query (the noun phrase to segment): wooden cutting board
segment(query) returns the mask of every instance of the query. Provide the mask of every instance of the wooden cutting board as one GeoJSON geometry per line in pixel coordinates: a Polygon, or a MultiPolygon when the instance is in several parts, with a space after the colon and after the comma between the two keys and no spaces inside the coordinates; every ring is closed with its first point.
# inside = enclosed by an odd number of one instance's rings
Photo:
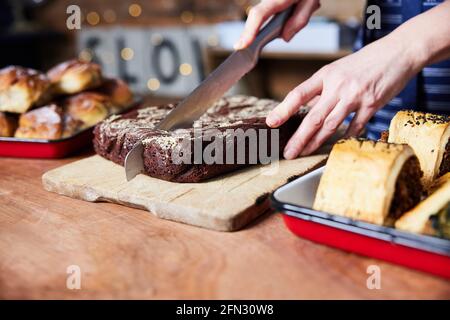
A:
{"type": "Polygon", "coordinates": [[[276,174],[267,175],[261,166],[250,167],[215,179],[200,183],[173,183],[141,175],[129,182],[126,181],[124,168],[97,155],[51,170],[43,175],[43,185],[46,190],[74,198],[92,202],[105,201],[132,207],[141,208],[149,211],[158,217],[215,230],[226,231],[231,231],[239,229],[265,211],[269,205],[268,195],[278,187],[286,183],[290,178],[304,174],[319,166],[325,162],[327,155],[317,155],[289,161],[281,160],[276,174]]]}

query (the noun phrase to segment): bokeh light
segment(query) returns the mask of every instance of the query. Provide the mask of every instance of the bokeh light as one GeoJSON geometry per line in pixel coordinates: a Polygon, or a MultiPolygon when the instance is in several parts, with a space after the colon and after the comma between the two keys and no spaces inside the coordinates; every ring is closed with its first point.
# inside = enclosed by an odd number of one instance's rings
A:
{"type": "Polygon", "coordinates": [[[183,23],[192,23],[194,19],[194,15],[191,11],[187,11],[187,10],[182,12],[180,18],[183,23]]]}
{"type": "Polygon", "coordinates": [[[93,56],[92,51],[88,49],[84,49],[79,52],[78,57],[81,61],[90,62],[92,60],[93,56]]]}
{"type": "Polygon", "coordinates": [[[117,17],[117,16],[115,11],[111,9],[108,9],[103,12],[103,19],[108,23],[114,23],[116,21],[117,17]]]}
{"type": "Polygon", "coordinates": [[[179,71],[181,75],[186,76],[190,75],[192,72],[192,66],[188,63],[182,63],[179,68],[179,71]]]}
{"type": "Polygon", "coordinates": [[[98,13],[94,11],[87,13],[86,19],[89,24],[93,26],[97,25],[100,21],[100,17],[98,13]]]}
{"type": "Polygon", "coordinates": [[[133,17],[139,17],[141,15],[142,11],[142,9],[140,5],[135,3],[133,4],[131,4],[128,9],[129,14],[133,17]]]}
{"type": "Polygon", "coordinates": [[[160,87],[160,81],[158,79],[154,78],[150,78],[147,83],[147,86],[149,90],[154,91],[158,90],[160,87]]]}
{"type": "Polygon", "coordinates": [[[122,59],[128,61],[133,59],[134,55],[134,51],[130,48],[126,48],[128,47],[121,49],[121,55],[122,59]]]}

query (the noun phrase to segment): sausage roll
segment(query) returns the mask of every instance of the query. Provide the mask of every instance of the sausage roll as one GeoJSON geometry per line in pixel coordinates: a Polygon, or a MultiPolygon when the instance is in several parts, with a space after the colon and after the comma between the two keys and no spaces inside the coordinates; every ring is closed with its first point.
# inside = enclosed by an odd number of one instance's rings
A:
{"type": "Polygon", "coordinates": [[[98,64],[76,60],[70,60],[54,67],[47,72],[47,74],[52,84],[54,92],[58,94],[72,94],[97,87],[102,83],[102,75],[100,66],[98,64]]]}
{"type": "Polygon", "coordinates": [[[447,173],[435,181],[431,187],[429,197],[420,203],[411,210],[406,213],[395,223],[395,227],[399,229],[411,232],[424,233],[429,226],[430,217],[437,215],[443,210],[447,210],[450,203],[450,173],[447,173]]]}
{"type": "Polygon", "coordinates": [[[10,66],[0,70],[0,111],[15,113],[23,113],[27,111],[35,105],[43,103],[49,98],[49,90],[50,83],[47,77],[43,74],[35,70],[16,66],[10,66]]]}
{"type": "Polygon", "coordinates": [[[402,214],[413,207],[420,201],[422,194],[422,186],[420,181],[422,174],[418,160],[411,147],[404,145],[399,145],[366,140],[348,139],[337,142],[332,150],[323,175],[320,181],[313,207],[317,210],[363,220],[371,223],[382,224],[389,220],[397,218],[402,214]]]}
{"type": "Polygon", "coordinates": [[[400,111],[395,115],[390,124],[387,141],[391,143],[406,143],[412,147],[419,160],[423,173],[423,183],[426,187],[432,184],[433,180],[441,176],[450,171],[450,117],[442,115],[410,111],[400,111]]]}

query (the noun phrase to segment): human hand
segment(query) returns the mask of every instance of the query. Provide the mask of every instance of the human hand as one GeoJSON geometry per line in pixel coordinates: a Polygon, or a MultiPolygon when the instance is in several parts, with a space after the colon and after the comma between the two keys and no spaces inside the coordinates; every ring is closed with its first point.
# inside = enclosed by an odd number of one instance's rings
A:
{"type": "Polygon", "coordinates": [[[314,11],[320,8],[320,0],[262,0],[259,4],[255,6],[250,10],[243,33],[238,41],[235,45],[235,50],[243,49],[247,47],[252,43],[265,21],[275,14],[284,10],[296,2],[297,4],[292,15],[288,20],[283,28],[281,36],[287,42],[291,40],[294,35],[304,27],[305,27],[314,11]]]}
{"type": "Polygon", "coordinates": [[[308,155],[320,147],[337,129],[351,112],[356,112],[345,136],[353,136],[358,135],[375,112],[383,106],[402,90],[410,78],[422,68],[410,48],[409,44],[397,38],[386,37],[364,48],[357,52],[323,67],[310,78],[291,91],[286,97],[267,117],[266,122],[271,127],[278,127],[285,122],[303,105],[320,95],[317,103],[313,106],[287,144],[284,151],[284,157],[291,160],[299,155],[308,155]]]}

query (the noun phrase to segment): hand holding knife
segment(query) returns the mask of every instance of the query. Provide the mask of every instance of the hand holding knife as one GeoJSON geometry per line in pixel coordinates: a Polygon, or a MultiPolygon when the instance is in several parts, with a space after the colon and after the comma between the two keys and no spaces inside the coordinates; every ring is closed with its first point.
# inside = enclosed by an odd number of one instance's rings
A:
{"type": "MultiPolygon", "coordinates": [[[[293,12],[295,5],[292,6],[277,14],[261,29],[252,44],[247,48],[233,52],[220,66],[216,69],[187,97],[160,122],[155,128],[168,131],[173,129],[191,127],[194,121],[198,119],[203,113],[219,99],[237,82],[246,74],[254,68],[257,63],[260,54],[265,45],[280,36],[284,25],[293,12]]],[[[138,142],[127,155],[125,161],[125,169],[128,182],[144,170],[143,152],[144,148],[142,142],[138,142]]]]}

